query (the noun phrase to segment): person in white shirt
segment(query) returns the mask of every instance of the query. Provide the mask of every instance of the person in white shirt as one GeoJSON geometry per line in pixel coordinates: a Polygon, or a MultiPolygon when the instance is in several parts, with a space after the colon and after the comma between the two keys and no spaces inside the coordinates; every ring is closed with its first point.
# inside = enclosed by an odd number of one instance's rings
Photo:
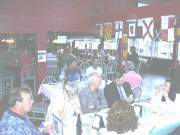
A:
{"type": "Polygon", "coordinates": [[[174,82],[171,80],[167,80],[166,79],[165,84],[157,86],[153,95],[152,94],[151,103],[153,108],[153,112],[159,111],[157,110],[160,106],[160,108],[164,106],[161,106],[167,104],[169,109],[170,106],[169,105],[171,104],[175,101],[176,97],[176,92],[174,88],[174,82]],[[163,104],[164,103],[166,104],[163,104]]]}
{"type": "Polygon", "coordinates": [[[102,78],[103,72],[101,67],[98,67],[98,58],[94,57],[93,57],[92,61],[92,65],[86,69],[86,76],[88,77],[91,73],[95,72],[98,73],[102,78]]]}
{"type": "Polygon", "coordinates": [[[78,96],[79,90],[76,83],[74,82],[66,82],[64,86],[64,89],[59,91],[59,93],[58,93],[52,97],[50,104],[48,108],[46,119],[47,124],[48,123],[52,123],[53,115],[54,114],[58,117],[63,121],[63,135],[75,135],[76,133],[76,115],[78,114],[82,114],[82,112],[78,96]]]}

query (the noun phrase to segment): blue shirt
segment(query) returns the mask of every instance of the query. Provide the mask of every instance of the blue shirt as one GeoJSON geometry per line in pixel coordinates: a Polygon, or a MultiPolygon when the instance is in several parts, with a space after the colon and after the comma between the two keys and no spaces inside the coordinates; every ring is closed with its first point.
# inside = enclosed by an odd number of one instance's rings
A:
{"type": "Polygon", "coordinates": [[[28,118],[26,114],[24,117],[23,117],[10,110],[7,110],[4,114],[2,118],[2,121],[0,121],[0,135],[46,135],[41,133],[40,133],[38,129],[36,129],[32,123],[28,118]]]}
{"type": "Polygon", "coordinates": [[[89,87],[87,87],[80,91],[79,96],[80,103],[82,111],[84,114],[87,113],[97,112],[99,110],[107,108],[108,107],[107,104],[106,100],[103,93],[102,94],[101,90],[97,89],[99,90],[96,90],[96,92],[92,92],[89,87]],[[92,105],[96,106],[96,109],[99,109],[97,110],[88,109],[89,104],[90,105],[92,105]]]}
{"type": "Polygon", "coordinates": [[[75,70],[75,69],[68,72],[65,71],[66,67],[64,67],[61,72],[60,76],[58,77],[61,79],[65,79],[67,81],[71,81],[69,82],[74,81],[79,81],[80,79],[80,71],[79,70],[75,70]]]}

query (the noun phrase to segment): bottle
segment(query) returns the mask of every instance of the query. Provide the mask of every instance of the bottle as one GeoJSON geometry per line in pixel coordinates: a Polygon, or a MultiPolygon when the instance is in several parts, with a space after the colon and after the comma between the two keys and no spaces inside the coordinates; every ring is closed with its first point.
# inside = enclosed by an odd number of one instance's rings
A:
{"type": "Polygon", "coordinates": [[[81,135],[82,133],[82,129],[81,124],[82,124],[80,116],[80,114],[78,113],[76,127],[76,135],[81,135]]]}

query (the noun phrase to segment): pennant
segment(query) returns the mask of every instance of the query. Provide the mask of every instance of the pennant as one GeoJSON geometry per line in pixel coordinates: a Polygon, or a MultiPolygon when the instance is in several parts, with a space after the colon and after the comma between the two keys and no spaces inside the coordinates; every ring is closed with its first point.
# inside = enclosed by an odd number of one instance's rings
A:
{"type": "Polygon", "coordinates": [[[112,23],[105,23],[104,26],[104,34],[105,40],[111,40],[112,38],[112,23]]]}
{"type": "Polygon", "coordinates": [[[168,16],[161,16],[161,37],[163,41],[168,41],[166,42],[170,41],[174,41],[175,40],[174,35],[175,20],[176,22],[175,17],[175,15],[170,15],[168,16]]]}
{"type": "Polygon", "coordinates": [[[98,34],[100,37],[101,38],[105,37],[104,36],[103,31],[103,24],[96,24],[97,28],[98,34]]]}
{"type": "Polygon", "coordinates": [[[153,31],[154,27],[154,23],[153,18],[144,18],[143,20],[142,18],[143,30],[143,37],[144,41],[150,41],[154,40],[154,32],[153,31]]]}
{"type": "Polygon", "coordinates": [[[136,26],[137,26],[136,20],[129,20],[127,21],[128,25],[128,38],[132,38],[130,39],[135,38],[136,38],[137,32],[136,26]]]}
{"type": "Polygon", "coordinates": [[[118,21],[120,22],[115,22],[115,39],[116,39],[118,40],[122,38],[123,25],[123,21],[118,21]]]}

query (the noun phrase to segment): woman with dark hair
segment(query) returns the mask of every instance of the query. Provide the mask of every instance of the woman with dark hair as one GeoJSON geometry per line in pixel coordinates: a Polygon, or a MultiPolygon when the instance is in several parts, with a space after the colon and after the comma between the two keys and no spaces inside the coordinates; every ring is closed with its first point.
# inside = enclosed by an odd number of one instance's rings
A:
{"type": "MultiPolygon", "coordinates": [[[[105,135],[113,135],[124,134],[122,135],[131,134],[136,135],[137,133],[137,129],[135,132],[135,128],[136,130],[138,126],[138,119],[135,113],[134,109],[135,108],[128,103],[129,102],[119,100],[114,103],[109,111],[107,119],[107,130],[109,131],[103,130],[102,131],[101,129],[100,134],[105,135]]],[[[138,133],[139,135],[142,133],[138,133]]]]}
{"type": "Polygon", "coordinates": [[[152,98],[151,102],[155,104],[153,105],[158,105],[158,102],[166,102],[166,103],[170,102],[174,102],[176,97],[176,91],[174,87],[174,82],[171,80],[166,80],[164,85],[160,85],[156,87],[155,93],[152,98]]]}

